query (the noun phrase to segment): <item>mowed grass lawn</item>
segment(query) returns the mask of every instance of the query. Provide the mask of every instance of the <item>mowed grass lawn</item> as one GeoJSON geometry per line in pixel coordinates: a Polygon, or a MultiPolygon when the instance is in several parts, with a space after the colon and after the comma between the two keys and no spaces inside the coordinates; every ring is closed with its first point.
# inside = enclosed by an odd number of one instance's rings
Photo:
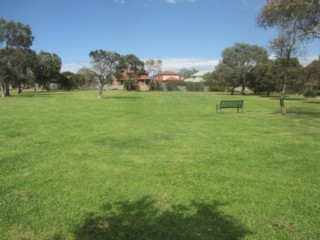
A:
{"type": "Polygon", "coordinates": [[[104,92],[104,99],[96,99],[97,91],[75,91],[71,92],[28,92],[0,100],[0,239],[158,239],[320,239],[320,100],[291,96],[286,102],[288,116],[280,116],[278,98],[271,98],[198,92],[104,92]],[[236,113],[236,109],[226,109],[219,113],[215,113],[215,106],[221,99],[244,99],[244,113],[236,113]]]}

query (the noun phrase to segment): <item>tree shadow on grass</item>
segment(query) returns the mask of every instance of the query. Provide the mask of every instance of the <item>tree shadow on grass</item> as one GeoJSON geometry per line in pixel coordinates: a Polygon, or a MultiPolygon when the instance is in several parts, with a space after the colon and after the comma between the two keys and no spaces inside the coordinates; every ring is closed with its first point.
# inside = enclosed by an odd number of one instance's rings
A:
{"type": "Polygon", "coordinates": [[[319,101],[313,100],[315,101],[310,101],[310,100],[304,103],[311,104],[320,104],[320,99],[319,101]]]}
{"type": "MultiPolygon", "coordinates": [[[[286,96],[285,101],[305,101],[308,99],[296,97],[287,97],[286,96]]],[[[279,97],[277,96],[274,96],[270,97],[265,97],[268,98],[271,100],[279,101],[280,99],[280,95],[279,97]]]]}
{"type": "Polygon", "coordinates": [[[288,114],[293,114],[297,116],[301,116],[318,118],[320,117],[320,111],[315,111],[317,110],[309,108],[295,107],[290,107],[288,110],[288,114]]]}
{"type": "Polygon", "coordinates": [[[103,96],[103,99],[141,99],[141,97],[137,96],[103,96]]]}
{"type": "Polygon", "coordinates": [[[33,98],[38,97],[36,98],[45,97],[49,97],[61,95],[65,95],[71,92],[63,91],[55,91],[53,90],[48,92],[46,91],[42,91],[32,92],[34,91],[23,92],[20,94],[12,94],[12,97],[19,98],[33,98]]]}
{"type": "Polygon", "coordinates": [[[99,213],[91,213],[87,215],[83,224],[74,231],[75,239],[80,240],[98,239],[137,240],[145,239],[156,240],[180,240],[205,239],[234,240],[241,239],[252,232],[244,226],[236,219],[229,215],[223,213],[219,208],[222,204],[215,202],[208,204],[198,203],[194,202],[188,206],[179,205],[169,206],[165,207],[165,210],[160,210],[159,204],[147,196],[134,202],[124,201],[113,204],[106,204],[99,213]]]}

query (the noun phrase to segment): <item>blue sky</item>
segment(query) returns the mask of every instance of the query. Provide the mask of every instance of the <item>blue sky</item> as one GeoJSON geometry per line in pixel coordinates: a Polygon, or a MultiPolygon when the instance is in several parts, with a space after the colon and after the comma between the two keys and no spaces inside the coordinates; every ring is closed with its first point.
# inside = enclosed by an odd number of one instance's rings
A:
{"type": "MultiPolygon", "coordinates": [[[[62,71],[70,70],[75,71],[83,66],[88,66],[90,59],[88,55],[91,50],[101,49],[115,51],[121,54],[134,54],[141,59],[145,60],[150,58],[163,60],[163,70],[178,70],[184,67],[194,67],[198,69],[213,69],[221,58],[221,53],[225,48],[230,47],[239,42],[258,45],[267,48],[269,42],[275,35],[275,31],[258,28],[255,21],[260,9],[264,4],[265,0],[0,0],[0,16],[8,20],[18,21],[30,25],[35,38],[32,48],[38,52],[42,50],[58,54],[63,62],[62,71]]],[[[320,54],[320,42],[319,39],[306,48],[307,53],[303,61],[314,59],[320,54]]]]}

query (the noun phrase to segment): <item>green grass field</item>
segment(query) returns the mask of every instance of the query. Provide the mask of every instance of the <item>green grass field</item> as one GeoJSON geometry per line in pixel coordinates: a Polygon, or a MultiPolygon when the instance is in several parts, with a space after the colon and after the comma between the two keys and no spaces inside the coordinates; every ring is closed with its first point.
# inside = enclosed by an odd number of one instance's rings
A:
{"type": "Polygon", "coordinates": [[[290,96],[286,102],[288,116],[279,115],[279,99],[253,96],[233,96],[215,93],[193,92],[104,92],[104,99],[96,99],[97,91],[76,91],[72,92],[28,92],[0,100],[0,239],[154,239],[158,240],[177,239],[320,239],[320,99],[307,99],[297,96],[290,96]],[[236,109],[228,109],[216,114],[215,106],[221,99],[244,99],[244,113],[236,113],[236,109]]]}

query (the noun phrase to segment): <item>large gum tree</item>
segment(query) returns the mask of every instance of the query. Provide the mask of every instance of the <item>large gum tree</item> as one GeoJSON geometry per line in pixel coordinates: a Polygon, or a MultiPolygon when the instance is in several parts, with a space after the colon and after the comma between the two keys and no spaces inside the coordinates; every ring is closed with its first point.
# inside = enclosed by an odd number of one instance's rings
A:
{"type": "Polygon", "coordinates": [[[104,85],[112,82],[112,78],[113,76],[116,72],[121,59],[121,55],[115,52],[102,50],[101,49],[99,50],[92,51],[88,54],[91,58],[91,64],[96,76],[95,78],[96,78],[98,85],[98,98],[102,98],[102,94],[104,85]]]}
{"type": "Polygon", "coordinates": [[[40,84],[48,91],[50,90],[50,83],[53,81],[57,81],[57,80],[60,76],[60,72],[62,63],[61,59],[57,54],[48,52],[40,51],[41,52],[37,55],[38,63],[37,69],[35,73],[36,77],[36,81],[40,84]]]}
{"type": "Polygon", "coordinates": [[[281,94],[280,99],[280,106],[281,114],[284,115],[287,113],[285,106],[285,95],[287,90],[288,80],[288,69],[291,57],[298,54],[301,45],[310,42],[316,38],[320,38],[320,0],[267,0],[265,4],[262,8],[257,18],[257,22],[260,27],[267,28],[272,28],[278,30],[278,36],[271,41],[270,45],[276,57],[282,59],[283,63],[284,74],[281,94]]]}
{"type": "Polygon", "coordinates": [[[3,18],[0,18],[0,82],[1,92],[2,97],[8,96],[10,95],[9,88],[9,84],[20,80],[21,76],[25,75],[27,59],[30,52],[30,46],[32,45],[34,38],[30,26],[19,22],[12,21],[8,21],[3,18]]]}
{"type": "Polygon", "coordinates": [[[222,55],[222,60],[221,64],[228,66],[229,70],[232,70],[235,78],[231,78],[237,82],[242,88],[241,93],[245,95],[245,89],[247,85],[247,80],[248,74],[250,74],[256,65],[267,60],[268,59],[268,55],[267,51],[263,48],[257,45],[251,45],[244,43],[236,43],[233,47],[227,48],[223,50],[222,55]]]}

